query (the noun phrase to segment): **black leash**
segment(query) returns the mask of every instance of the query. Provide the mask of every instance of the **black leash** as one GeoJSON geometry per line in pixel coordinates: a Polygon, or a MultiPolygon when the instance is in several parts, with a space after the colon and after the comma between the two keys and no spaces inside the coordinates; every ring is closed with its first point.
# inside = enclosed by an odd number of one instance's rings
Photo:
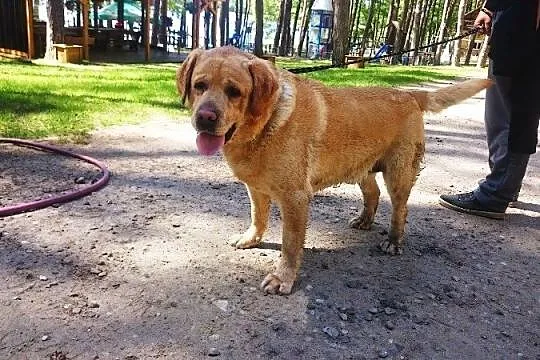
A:
{"type": "MultiPolygon", "coordinates": [[[[454,41],[464,38],[478,32],[481,29],[477,28],[473,28],[473,29],[452,38],[441,41],[416,48],[403,50],[398,52],[356,60],[351,61],[344,64],[344,66],[359,63],[366,62],[400,55],[414,51],[424,49],[454,41]]],[[[302,67],[289,69],[285,69],[292,73],[297,74],[313,72],[323,70],[342,67],[338,65],[321,65],[320,66],[302,67]]]]}

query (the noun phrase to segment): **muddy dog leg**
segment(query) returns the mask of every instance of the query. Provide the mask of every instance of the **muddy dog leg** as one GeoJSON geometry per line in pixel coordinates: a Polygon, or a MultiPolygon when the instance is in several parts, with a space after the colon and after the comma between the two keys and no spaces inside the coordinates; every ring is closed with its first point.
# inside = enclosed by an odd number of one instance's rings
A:
{"type": "Polygon", "coordinates": [[[391,255],[398,255],[402,253],[403,238],[405,225],[408,212],[407,203],[410,193],[416,179],[423,154],[424,145],[419,143],[416,147],[416,151],[412,151],[408,154],[402,152],[389,162],[395,164],[382,174],[383,175],[392,205],[392,212],[391,225],[388,239],[381,242],[380,246],[381,250],[391,255]]]}
{"type": "Polygon", "coordinates": [[[364,205],[362,213],[358,216],[353,218],[349,221],[349,227],[365,230],[369,230],[374,220],[375,214],[378,206],[380,191],[375,178],[376,173],[371,173],[359,184],[362,192],[364,205]]]}
{"type": "Polygon", "coordinates": [[[245,233],[233,236],[230,240],[231,245],[239,249],[245,249],[255,247],[262,243],[262,237],[267,227],[271,202],[270,196],[246,186],[249,194],[251,205],[251,225],[245,233]]]}
{"type": "Polygon", "coordinates": [[[267,275],[261,284],[261,288],[264,292],[272,294],[289,294],[296,279],[297,272],[301,263],[307,223],[310,197],[310,193],[306,191],[298,191],[287,194],[287,198],[278,200],[283,221],[283,228],[281,257],[274,272],[267,275]]]}

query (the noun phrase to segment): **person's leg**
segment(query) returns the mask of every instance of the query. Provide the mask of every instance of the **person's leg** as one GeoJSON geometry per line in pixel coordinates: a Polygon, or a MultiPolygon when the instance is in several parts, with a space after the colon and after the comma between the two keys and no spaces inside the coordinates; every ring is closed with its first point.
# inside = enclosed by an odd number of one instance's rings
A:
{"type": "Polygon", "coordinates": [[[491,61],[489,69],[489,76],[496,84],[486,90],[485,115],[485,124],[489,154],[489,165],[491,171],[479,185],[475,193],[479,201],[486,204],[495,203],[497,207],[506,206],[508,202],[517,200],[529,158],[529,154],[514,154],[509,151],[508,143],[510,128],[511,110],[510,91],[513,80],[509,77],[493,75],[493,61],[491,61]]]}
{"type": "Polygon", "coordinates": [[[471,193],[452,195],[441,195],[440,204],[446,207],[459,211],[492,218],[503,218],[504,214],[509,203],[517,199],[530,155],[510,153],[508,146],[511,114],[510,91],[513,80],[509,77],[496,76],[492,74],[493,64],[491,61],[489,73],[495,84],[486,90],[485,116],[485,123],[489,156],[489,164],[491,171],[479,185],[477,189],[471,193]]]}

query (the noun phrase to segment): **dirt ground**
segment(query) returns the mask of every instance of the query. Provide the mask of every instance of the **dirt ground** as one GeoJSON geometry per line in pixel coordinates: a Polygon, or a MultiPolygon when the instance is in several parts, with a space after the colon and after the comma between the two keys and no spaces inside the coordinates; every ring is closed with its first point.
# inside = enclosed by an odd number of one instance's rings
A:
{"type": "MultiPolygon", "coordinates": [[[[484,98],[482,94],[438,115],[426,115],[427,149],[423,169],[411,194],[404,255],[397,257],[384,256],[376,246],[388,234],[389,200],[384,191],[374,227],[368,232],[348,228],[347,221],[361,209],[360,189],[351,185],[336,186],[317,194],[313,201],[301,273],[291,296],[265,296],[257,287],[279,256],[280,224],[278,211],[273,208],[271,225],[262,248],[235,251],[227,242],[230,235],[244,231],[249,223],[249,201],[243,185],[234,179],[221,156],[203,157],[196,154],[193,130],[186,119],[150,119],[142,124],[112,128],[96,132],[88,145],[65,146],[105,161],[113,172],[109,186],[89,197],[56,207],[0,219],[0,359],[202,359],[210,357],[234,359],[540,359],[540,258],[540,157],[533,155],[517,208],[510,209],[504,222],[468,216],[441,207],[436,201],[441,193],[471,190],[487,171],[486,149],[482,119],[484,98]]],[[[72,188],[76,179],[90,182],[99,174],[91,167],[71,159],[0,144],[0,206],[72,188]]]]}

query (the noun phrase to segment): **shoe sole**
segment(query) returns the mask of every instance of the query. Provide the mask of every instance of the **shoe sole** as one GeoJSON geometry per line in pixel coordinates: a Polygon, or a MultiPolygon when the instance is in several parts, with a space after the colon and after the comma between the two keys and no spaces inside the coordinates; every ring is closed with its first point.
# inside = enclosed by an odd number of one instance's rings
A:
{"type": "Polygon", "coordinates": [[[505,216],[505,213],[500,213],[485,211],[469,209],[460,207],[446,201],[442,199],[439,199],[439,204],[443,206],[444,207],[463,213],[494,219],[502,220],[505,216]]]}

